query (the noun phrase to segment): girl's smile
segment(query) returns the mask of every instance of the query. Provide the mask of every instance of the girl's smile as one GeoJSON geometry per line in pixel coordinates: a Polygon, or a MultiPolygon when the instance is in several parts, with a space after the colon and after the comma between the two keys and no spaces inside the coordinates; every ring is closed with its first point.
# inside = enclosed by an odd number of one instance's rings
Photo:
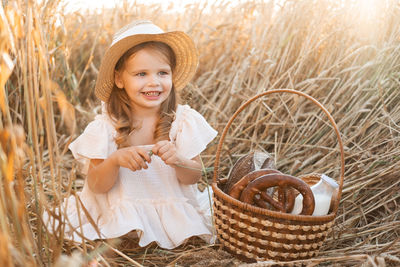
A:
{"type": "Polygon", "coordinates": [[[127,59],[123,68],[120,72],[115,72],[115,82],[118,88],[125,89],[130,99],[132,106],[136,111],[151,109],[158,110],[161,105],[168,97],[172,88],[172,73],[171,68],[165,56],[158,51],[157,50],[145,48],[140,50],[127,59]]]}
{"type": "Polygon", "coordinates": [[[150,91],[148,92],[144,92],[141,94],[145,95],[143,96],[149,100],[157,100],[159,96],[160,96],[162,92],[154,91],[150,91]]]}

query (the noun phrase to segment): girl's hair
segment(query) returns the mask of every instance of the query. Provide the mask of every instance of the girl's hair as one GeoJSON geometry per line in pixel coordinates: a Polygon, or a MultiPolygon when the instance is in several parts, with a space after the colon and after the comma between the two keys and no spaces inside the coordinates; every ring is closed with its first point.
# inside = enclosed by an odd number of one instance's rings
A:
{"type": "MultiPolygon", "coordinates": [[[[131,106],[129,97],[124,89],[119,88],[114,84],[109,100],[106,104],[107,112],[112,120],[117,131],[117,136],[115,137],[115,141],[119,148],[128,146],[128,140],[129,134],[136,129],[132,126],[134,121],[131,112],[131,106]]],[[[169,96],[161,105],[160,112],[160,116],[155,128],[154,137],[154,141],[169,140],[169,133],[174,114],[179,100],[179,96],[176,91],[173,85],[169,96]]],[[[160,56],[164,57],[166,61],[170,66],[173,74],[176,63],[175,55],[171,48],[164,43],[151,41],[139,44],[126,51],[116,64],[115,71],[121,71],[124,67],[126,60],[139,51],[145,48],[154,50],[160,53],[160,56]]]]}

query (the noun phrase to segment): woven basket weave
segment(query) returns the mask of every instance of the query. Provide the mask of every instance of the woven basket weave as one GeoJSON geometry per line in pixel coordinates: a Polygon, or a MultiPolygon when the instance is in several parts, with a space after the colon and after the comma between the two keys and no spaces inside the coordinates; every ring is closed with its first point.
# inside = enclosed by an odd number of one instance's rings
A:
{"type": "MultiPolygon", "coordinates": [[[[219,241],[229,251],[244,260],[252,261],[257,260],[269,260],[286,261],[306,259],[316,256],[326,237],[330,233],[339,205],[335,205],[333,210],[328,215],[322,216],[295,215],[286,213],[282,213],[256,207],[233,198],[222,191],[224,179],[219,179],[219,165],[222,146],[227,132],[233,121],[241,111],[258,98],[271,94],[290,93],[302,96],[310,100],[320,108],[326,114],[334,129],[337,136],[341,155],[340,159],[341,165],[339,185],[337,197],[337,201],[340,200],[344,177],[344,153],[343,146],[339,131],[330,113],[316,100],[307,94],[292,89],[278,89],[264,92],[251,98],[240,107],[229,120],[223,131],[217,148],[212,186],[213,190],[213,197],[214,221],[219,241]]],[[[310,186],[318,180],[318,175],[313,174],[309,177],[300,177],[310,186]]]]}

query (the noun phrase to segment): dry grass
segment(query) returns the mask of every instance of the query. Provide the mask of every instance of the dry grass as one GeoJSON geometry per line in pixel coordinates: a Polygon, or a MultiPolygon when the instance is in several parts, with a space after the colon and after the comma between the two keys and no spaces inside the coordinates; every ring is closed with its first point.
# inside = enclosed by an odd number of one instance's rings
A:
{"type": "MultiPolygon", "coordinates": [[[[351,1],[318,0],[287,1],[273,11],[273,1],[248,1],[225,8],[224,3],[187,5],[181,13],[164,12],[160,6],[134,5],[124,2],[117,8],[100,12],[65,13],[57,0],[41,5],[31,1],[2,1],[0,8],[0,97],[1,119],[0,266],[77,265],[97,256],[102,266],[129,265],[161,266],[169,264],[179,266],[229,266],[243,264],[216,246],[210,247],[195,239],[170,252],[152,245],[146,248],[124,247],[102,242],[89,242],[81,245],[71,244],[63,239],[62,228],[56,229],[56,235],[48,235],[39,216],[45,210],[52,212],[64,198],[82,187],[82,176],[66,147],[95,115],[99,104],[93,95],[94,82],[100,61],[114,31],[133,19],[147,18],[164,28],[185,30],[194,38],[201,55],[200,67],[192,84],[183,93],[184,99],[207,118],[220,133],[227,121],[241,103],[256,94],[271,88],[293,88],[309,94],[320,101],[333,115],[341,132],[345,147],[346,172],[343,194],[333,234],[327,239],[319,257],[305,262],[308,266],[398,266],[400,262],[400,105],[400,81],[400,4],[394,0],[381,1],[375,16],[367,20],[361,12],[362,8],[351,1]],[[107,256],[110,246],[119,248],[117,257],[107,256]]],[[[298,175],[313,172],[323,172],[337,178],[339,169],[338,150],[332,128],[317,107],[298,97],[280,95],[267,98],[252,105],[237,119],[225,141],[221,166],[224,175],[238,157],[252,149],[264,149],[274,154],[279,169],[289,174],[298,175]]],[[[206,167],[213,166],[217,139],[202,156],[206,167]]],[[[253,266],[270,266],[270,263],[259,263],[253,266]]]]}

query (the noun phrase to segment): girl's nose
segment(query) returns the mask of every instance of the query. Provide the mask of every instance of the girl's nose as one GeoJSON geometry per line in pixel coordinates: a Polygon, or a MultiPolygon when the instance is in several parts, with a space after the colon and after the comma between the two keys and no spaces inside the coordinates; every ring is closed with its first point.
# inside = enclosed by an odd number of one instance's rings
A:
{"type": "Polygon", "coordinates": [[[148,87],[149,86],[159,86],[160,84],[159,77],[156,75],[149,75],[148,87]]]}

